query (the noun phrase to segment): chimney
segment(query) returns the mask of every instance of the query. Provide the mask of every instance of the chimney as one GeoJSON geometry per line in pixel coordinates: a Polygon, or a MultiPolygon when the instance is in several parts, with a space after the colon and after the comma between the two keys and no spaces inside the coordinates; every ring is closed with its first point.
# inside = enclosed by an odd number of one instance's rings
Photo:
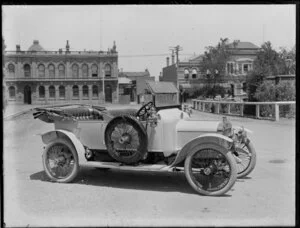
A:
{"type": "Polygon", "coordinates": [[[169,57],[166,58],[167,66],[169,66],[169,57]]]}
{"type": "Polygon", "coordinates": [[[174,63],[174,59],[175,57],[174,52],[172,52],[172,66],[174,63]]]}
{"type": "Polygon", "coordinates": [[[21,51],[20,46],[21,45],[16,45],[16,52],[20,52],[21,51]]]}
{"type": "Polygon", "coordinates": [[[33,43],[33,44],[38,45],[39,43],[39,41],[38,40],[34,40],[33,43]]]}
{"type": "Polygon", "coordinates": [[[62,54],[62,49],[60,47],[59,52],[59,54],[62,54]]]}
{"type": "Polygon", "coordinates": [[[70,49],[69,42],[67,39],[66,49],[66,53],[70,53],[70,49]]]}

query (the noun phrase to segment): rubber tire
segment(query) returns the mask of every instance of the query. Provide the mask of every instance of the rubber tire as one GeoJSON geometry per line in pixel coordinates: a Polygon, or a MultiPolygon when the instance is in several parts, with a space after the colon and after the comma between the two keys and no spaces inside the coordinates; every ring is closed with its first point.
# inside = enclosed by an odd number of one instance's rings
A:
{"type": "Polygon", "coordinates": [[[143,159],[148,150],[148,137],[146,131],[144,127],[135,117],[125,115],[127,116],[123,116],[117,117],[111,120],[108,124],[105,130],[105,142],[109,155],[118,161],[127,164],[134,164],[138,162],[142,159],[143,159]],[[115,128],[114,127],[120,123],[122,123],[126,122],[132,126],[137,130],[139,138],[139,143],[140,145],[138,151],[133,155],[135,156],[127,157],[122,157],[116,156],[116,155],[112,146],[110,142],[110,138],[111,130],[115,128]]]}
{"type": "Polygon", "coordinates": [[[237,178],[243,178],[250,174],[252,172],[256,165],[256,152],[252,143],[251,141],[247,146],[248,149],[251,154],[251,158],[249,166],[243,171],[239,173],[237,173],[237,178]]]}
{"type": "Polygon", "coordinates": [[[185,175],[187,180],[193,189],[199,194],[207,196],[219,196],[224,194],[230,190],[236,182],[237,176],[236,163],[234,158],[232,154],[225,148],[217,144],[209,143],[205,143],[207,144],[201,144],[196,146],[190,151],[185,160],[184,167],[185,175]],[[195,184],[191,176],[190,169],[192,163],[192,159],[193,155],[199,151],[205,149],[212,149],[216,150],[220,152],[224,155],[228,162],[230,166],[231,170],[231,175],[227,184],[221,189],[217,191],[213,192],[207,191],[202,189],[195,184]]]}
{"type": "Polygon", "coordinates": [[[78,158],[77,152],[73,145],[68,141],[62,138],[58,138],[48,144],[45,149],[42,156],[43,164],[44,169],[48,177],[53,181],[61,183],[68,183],[74,180],[74,179],[77,175],[79,171],[79,167],[78,158]],[[68,177],[61,179],[54,177],[51,174],[47,168],[46,163],[46,159],[48,150],[54,145],[57,144],[57,143],[66,145],[72,153],[75,161],[73,170],[72,171],[71,175],[68,176],[68,177]]]}

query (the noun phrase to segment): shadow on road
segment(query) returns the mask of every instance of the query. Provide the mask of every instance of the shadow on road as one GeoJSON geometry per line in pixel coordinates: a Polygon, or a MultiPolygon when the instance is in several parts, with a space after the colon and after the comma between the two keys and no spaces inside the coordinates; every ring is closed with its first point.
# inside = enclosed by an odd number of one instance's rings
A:
{"type": "MultiPolygon", "coordinates": [[[[187,181],[185,177],[184,173],[177,172],[173,173],[157,172],[136,172],[138,171],[101,170],[93,168],[82,167],[78,175],[73,182],[77,184],[98,186],[118,188],[123,189],[134,189],[150,191],[173,192],[181,192],[187,194],[197,194],[192,188],[187,181]]],[[[30,179],[33,180],[50,181],[50,180],[44,171],[41,171],[30,175],[30,179]]],[[[219,197],[232,197],[228,193],[219,197]]]]}

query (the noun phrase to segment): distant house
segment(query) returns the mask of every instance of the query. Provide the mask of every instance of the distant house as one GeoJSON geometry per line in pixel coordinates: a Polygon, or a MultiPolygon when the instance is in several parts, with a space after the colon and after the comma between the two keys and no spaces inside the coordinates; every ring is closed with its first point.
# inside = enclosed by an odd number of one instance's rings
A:
{"type": "Polygon", "coordinates": [[[145,93],[142,95],[145,96],[145,102],[150,101],[148,100],[153,100],[156,106],[173,105],[177,105],[179,104],[178,99],[179,92],[175,85],[171,82],[166,82],[150,81],[146,81],[146,85],[147,87],[145,93]]]}
{"type": "MultiPolygon", "coordinates": [[[[247,73],[253,69],[253,63],[255,59],[260,48],[254,44],[250,42],[242,42],[239,41],[229,44],[229,50],[231,53],[231,55],[226,63],[225,70],[225,75],[221,75],[218,79],[218,84],[219,84],[231,91],[234,96],[245,96],[245,91],[242,91],[246,88],[245,84],[246,78],[247,73]]],[[[195,55],[190,58],[180,61],[176,65],[172,55],[172,65],[169,64],[169,57],[167,57],[167,64],[162,70],[162,75],[160,78],[161,81],[173,82],[177,88],[186,93],[192,94],[195,90],[199,89],[208,83],[206,76],[207,72],[201,72],[203,59],[204,55],[195,55]]]]}
{"type": "Polygon", "coordinates": [[[146,87],[146,80],[154,80],[154,77],[151,77],[149,72],[147,68],[145,71],[139,72],[122,72],[124,71],[119,72],[119,82],[120,86],[119,87],[119,95],[125,95],[130,94],[130,101],[132,102],[136,102],[137,100],[137,96],[140,94],[144,93],[144,91],[146,87]],[[124,79],[125,77],[127,81],[124,79]],[[121,81],[121,85],[120,83],[120,79],[121,81]],[[130,87],[130,92],[129,90],[130,87]]]}

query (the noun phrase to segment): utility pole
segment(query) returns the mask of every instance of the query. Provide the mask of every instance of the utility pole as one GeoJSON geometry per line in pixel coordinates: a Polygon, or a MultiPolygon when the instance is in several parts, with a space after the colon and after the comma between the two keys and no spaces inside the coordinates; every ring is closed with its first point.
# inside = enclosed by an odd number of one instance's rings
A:
{"type": "Polygon", "coordinates": [[[174,47],[169,47],[169,50],[171,50],[175,52],[176,56],[176,62],[178,65],[179,59],[179,51],[182,51],[183,50],[181,46],[179,45],[178,45],[174,47]]]}

